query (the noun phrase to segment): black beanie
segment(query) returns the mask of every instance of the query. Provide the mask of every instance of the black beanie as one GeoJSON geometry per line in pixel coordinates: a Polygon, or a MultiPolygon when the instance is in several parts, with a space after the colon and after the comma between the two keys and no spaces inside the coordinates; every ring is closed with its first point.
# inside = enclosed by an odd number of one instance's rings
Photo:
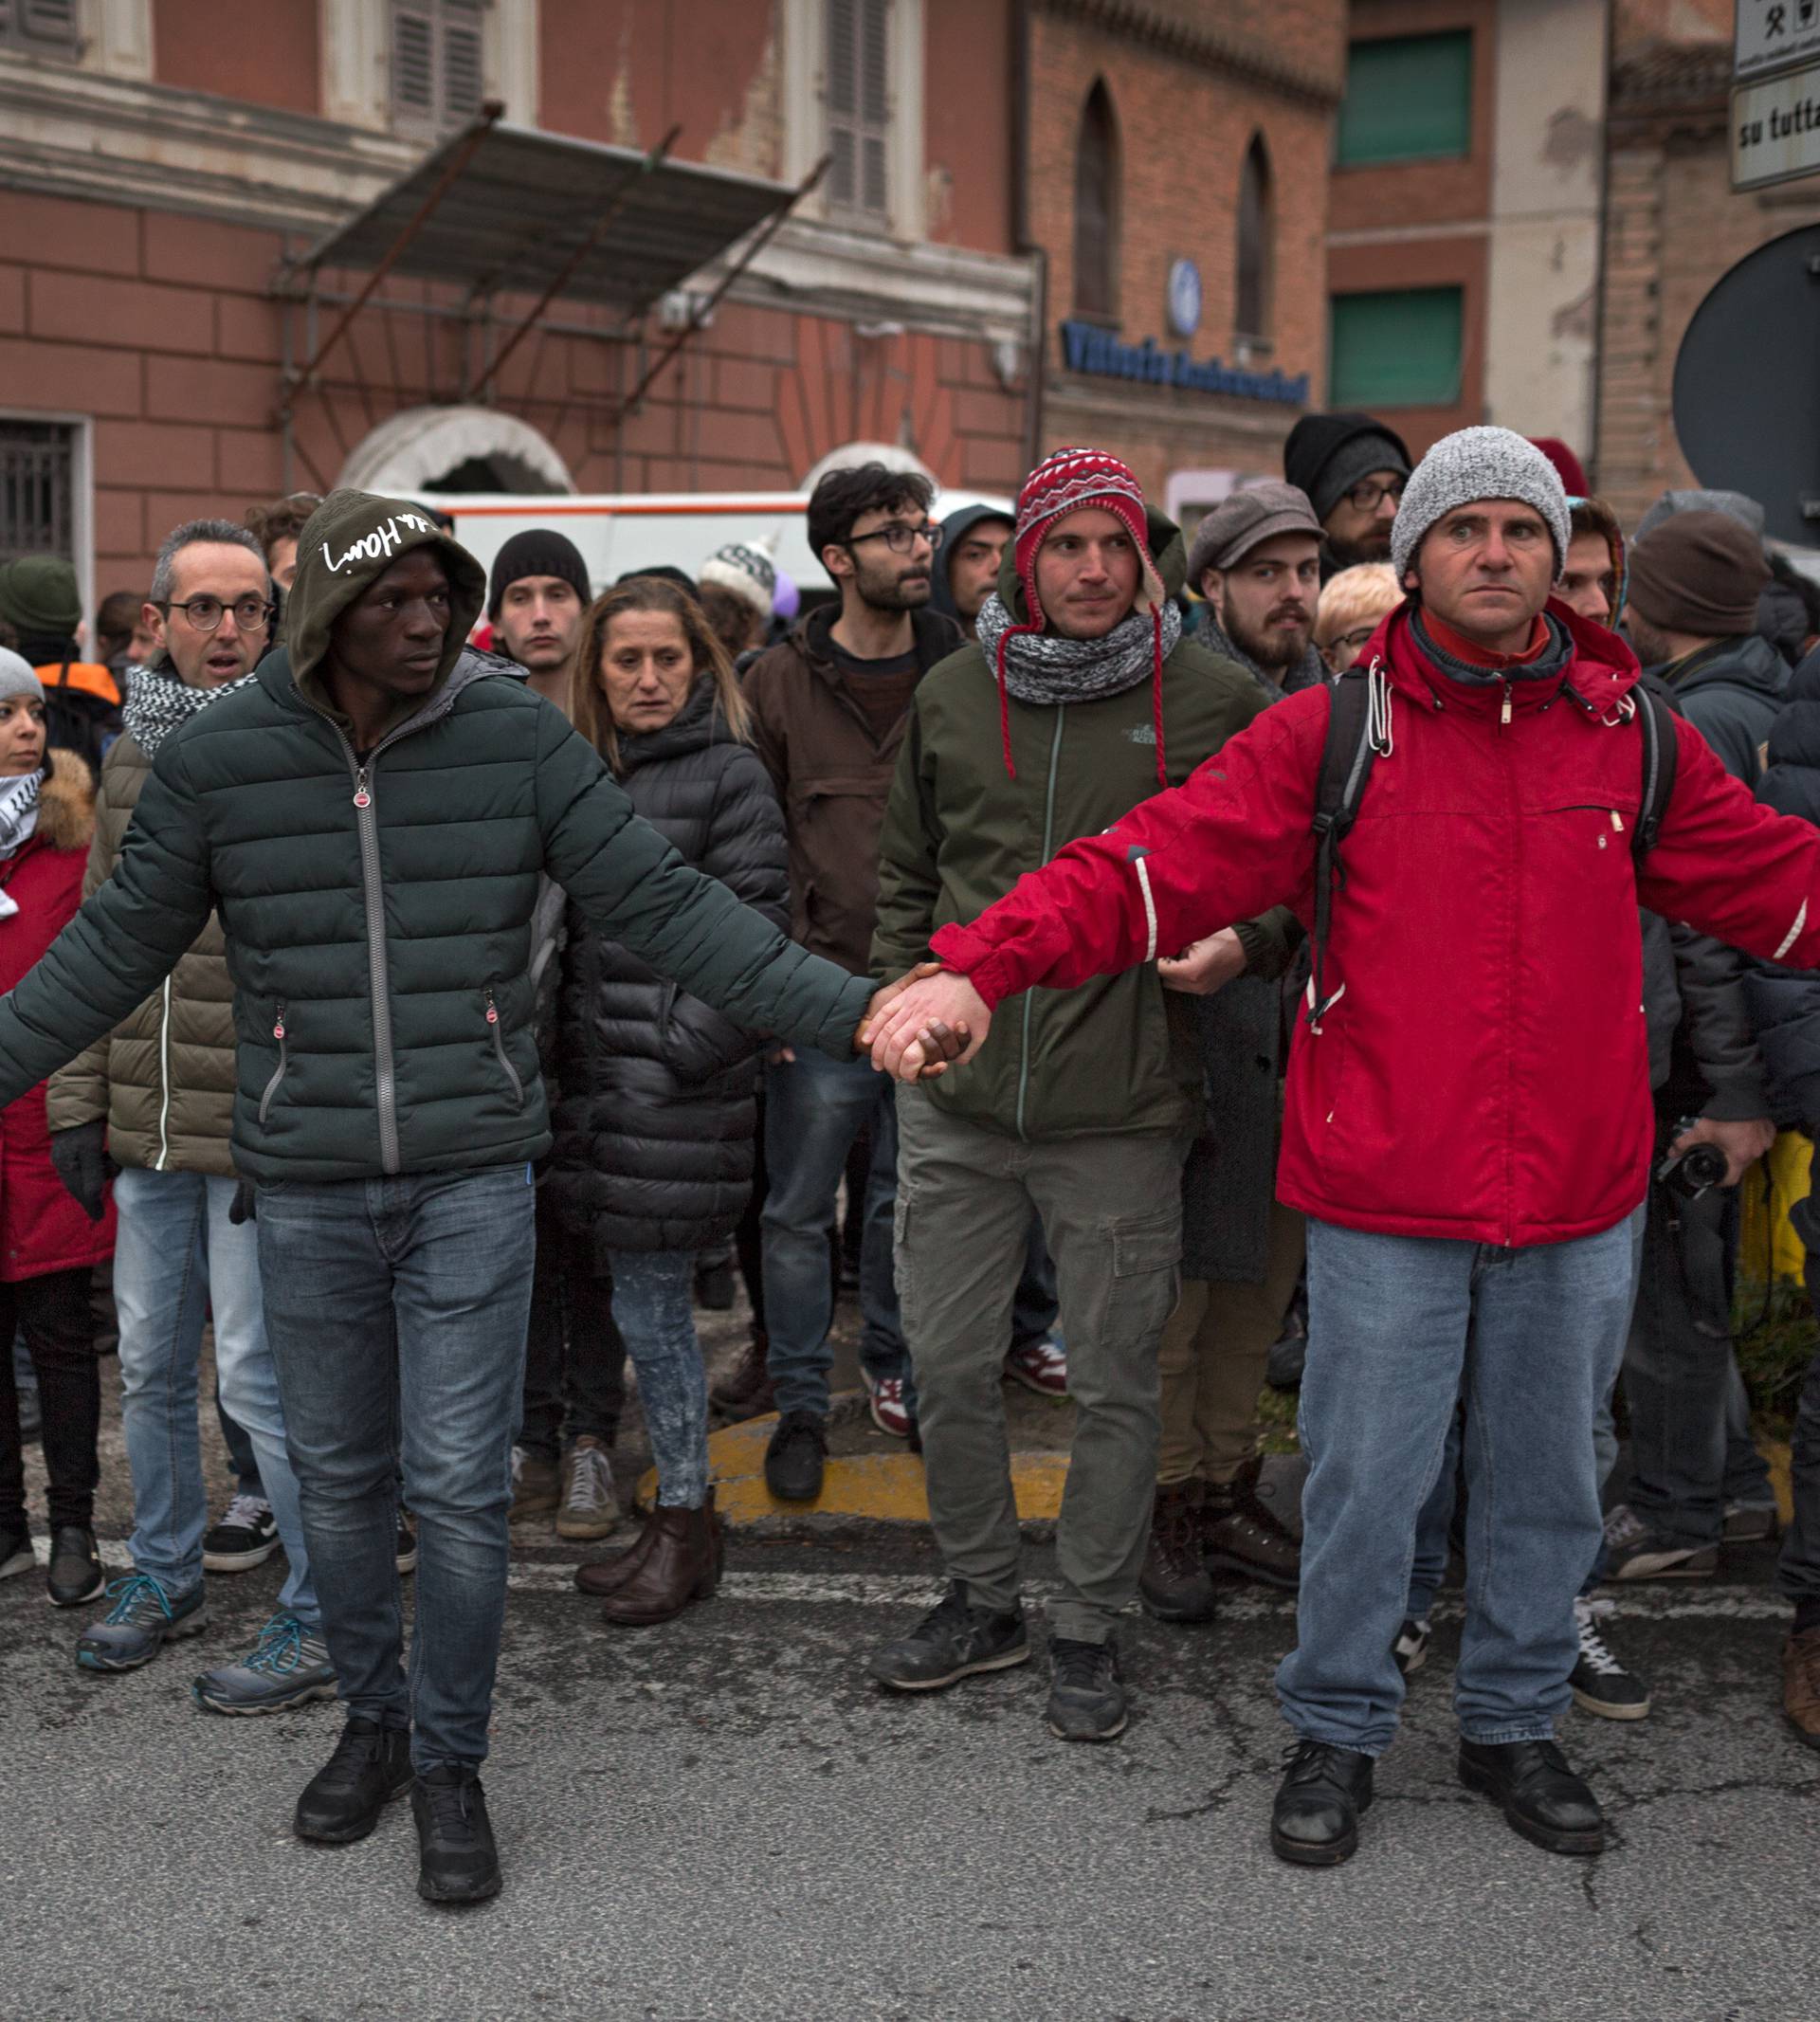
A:
{"type": "Polygon", "coordinates": [[[521,578],[534,576],[555,577],[570,582],[584,607],[592,601],[592,593],[585,561],[574,544],[558,530],[531,527],[510,537],[497,553],[491,573],[486,609],[488,620],[497,621],[505,589],[521,578]]]}

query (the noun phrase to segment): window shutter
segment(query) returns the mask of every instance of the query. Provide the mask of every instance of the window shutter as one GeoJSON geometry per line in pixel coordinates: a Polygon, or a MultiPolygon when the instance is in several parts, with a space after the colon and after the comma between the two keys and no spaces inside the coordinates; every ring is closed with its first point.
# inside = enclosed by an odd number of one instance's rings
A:
{"type": "Polygon", "coordinates": [[[28,43],[42,47],[75,50],[79,40],[75,0],[22,0],[18,9],[24,35],[28,43]]]}
{"type": "Polygon", "coordinates": [[[889,210],[888,146],[890,124],[889,66],[889,0],[828,0],[825,97],[830,161],[828,191],[830,203],[837,209],[862,211],[883,222],[889,210]]]}
{"type": "Polygon", "coordinates": [[[393,9],[391,60],[392,102],[395,114],[420,121],[435,118],[434,19],[425,13],[401,8],[393,9]]]}
{"type": "Polygon", "coordinates": [[[1334,296],[1330,310],[1330,403],[1337,408],[1447,407],[1460,395],[1463,342],[1463,292],[1457,285],[1410,290],[1376,291],[1334,296]]]}
{"type": "Polygon", "coordinates": [[[481,108],[483,93],[482,41],[480,5],[456,5],[445,0],[442,74],[444,89],[439,123],[451,125],[469,121],[481,108]]]}

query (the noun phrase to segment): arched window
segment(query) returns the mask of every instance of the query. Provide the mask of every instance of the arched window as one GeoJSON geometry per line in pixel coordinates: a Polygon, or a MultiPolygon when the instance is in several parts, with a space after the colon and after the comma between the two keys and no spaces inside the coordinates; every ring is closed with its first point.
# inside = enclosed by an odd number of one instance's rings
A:
{"type": "Polygon", "coordinates": [[[1254,135],[1246,154],[1242,169],[1237,212],[1237,241],[1235,284],[1235,338],[1256,344],[1267,342],[1271,332],[1273,247],[1273,211],[1269,160],[1262,135],[1254,135]]]}
{"type": "Polygon", "coordinates": [[[1111,100],[1102,81],[1094,84],[1083,109],[1077,146],[1075,188],[1074,308],[1076,315],[1105,321],[1118,320],[1119,184],[1119,143],[1111,100]]]}

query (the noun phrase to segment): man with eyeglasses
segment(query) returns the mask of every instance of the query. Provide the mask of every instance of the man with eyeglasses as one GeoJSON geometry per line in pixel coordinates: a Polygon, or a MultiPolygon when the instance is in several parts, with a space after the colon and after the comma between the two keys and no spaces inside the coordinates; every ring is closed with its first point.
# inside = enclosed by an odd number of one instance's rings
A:
{"type": "MultiPolygon", "coordinates": [[[[79,1638],[78,1665],[102,1674],[139,1668],[168,1642],[203,1632],[208,1621],[204,1590],[206,1494],[198,1430],[198,1365],[205,1315],[211,1308],[221,1406],[251,1442],[261,1493],[238,1498],[225,1521],[259,1542],[282,1541],[289,1567],[274,1611],[244,1661],[203,1673],[191,1688],[199,1705],[230,1715],[274,1712],[335,1695],[336,1678],[322,1637],[263,1308],[255,1225],[230,1220],[238,1182],[229,1148],[235,1072],[232,989],[219,920],[213,918],[165,984],[118,1027],[53,1077],[48,1099],[53,1161],[71,1194],[98,1217],[112,1171],[119,1223],[115,1266],[125,1439],[134,1492],[133,1574],[111,1589],[112,1607],[79,1638]]],[[[103,769],[85,891],[110,879],[160,745],[185,722],[247,685],[269,642],[273,587],[257,536],[231,521],[206,519],[178,525],[161,546],[144,617],[160,648],[129,685],[124,728],[103,769]]]]}
{"type": "Polygon", "coordinates": [[[1291,431],[1284,445],[1284,477],[1307,496],[1322,527],[1321,582],[1344,568],[1363,562],[1390,560],[1392,527],[1412,465],[1405,443],[1390,427],[1362,412],[1303,415],[1291,431]]]}
{"type": "MultiPolygon", "coordinates": [[[[961,643],[958,626],[928,607],[941,530],[928,519],[934,486],[926,477],[871,464],[827,474],[808,504],[809,544],[837,586],[840,603],[820,607],[754,664],[746,680],[757,750],[772,773],[784,811],[789,848],[793,939],[858,975],[867,975],[877,913],[880,833],[912,695],[922,675],[961,643]]],[[[914,1432],[914,1401],[892,1264],[898,1133],[891,1089],[866,1064],[782,1048],[768,1070],[765,1131],[770,1191],[763,1212],[763,1281],[769,1367],[780,1417],[765,1459],[772,1495],[788,1502],[812,1502],[822,1490],[831,1364],[829,1242],[847,1150],[869,1124],[873,1142],[861,1266],[861,1360],[876,1423],[900,1438],[914,1432]]]]}

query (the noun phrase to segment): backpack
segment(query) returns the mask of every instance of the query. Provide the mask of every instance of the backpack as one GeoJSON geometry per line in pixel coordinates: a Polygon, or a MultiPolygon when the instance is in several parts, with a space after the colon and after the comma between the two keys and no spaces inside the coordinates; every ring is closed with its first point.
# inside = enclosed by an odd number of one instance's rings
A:
{"type": "MultiPolygon", "coordinates": [[[[1317,840],[1311,986],[1305,1023],[1317,1034],[1322,1018],[1344,990],[1324,993],[1323,972],[1335,891],[1345,887],[1340,847],[1355,823],[1375,759],[1392,752],[1388,691],[1376,662],[1369,668],[1356,665],[1330,683],[1330,716],[1321,758],[1312,829],[1317,840]]],[[[1673,708],[1659,693],[1639,685],[1637,718],[1642,737],[1642,800],[1629,840],[1633,861],[1639,865],[1655,846],[1674,790],[1678,755],[1673,708]]]]}

